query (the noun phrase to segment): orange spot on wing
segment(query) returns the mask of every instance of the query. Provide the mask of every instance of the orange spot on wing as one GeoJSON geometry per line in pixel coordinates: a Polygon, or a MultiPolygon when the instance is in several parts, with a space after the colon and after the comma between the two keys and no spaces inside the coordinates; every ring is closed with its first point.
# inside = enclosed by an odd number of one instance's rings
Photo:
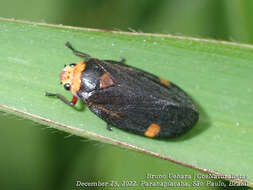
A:
{"type": "Polygon", "coordinates": [[[159,78],[160,82],[165,85],[169,87],[171,86],[171,83],[168,81],[162,78],[159,78]]]}
{"type": "Polygon", "coordinates": [[[153,123],[147,128],[147,129],[144,135],[148,137],[155,137],[160,131],[160,125],[153,123]]]}
{"type": "Polygon", "coordinates": [[[112,79],[109,73],[107,72],[105,72],[105,74],[104,72],[100,78],[100,87],[101,89],[110,87],[111,86],[115,85],[115,84],[112,79]]]}

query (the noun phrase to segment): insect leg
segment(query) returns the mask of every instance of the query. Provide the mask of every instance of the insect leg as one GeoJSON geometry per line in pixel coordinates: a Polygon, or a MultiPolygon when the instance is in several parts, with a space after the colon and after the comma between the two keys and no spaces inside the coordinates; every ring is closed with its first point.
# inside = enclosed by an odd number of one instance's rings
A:
{"type": "Polygon", "coordinates": [[[77,56],[88,58],[92,57],[91,56],[85,53],[78,51],[72,47],[73,46],[69,43],[71,42],[66,42],[65,46],[66,44],[66,48],[67,47],[72,50],[73,54],[75,54],[77,56]]]}
{"type": "Polygon", "coordinates": [[[107,123],[106,126],[106,128],[108,131],[112,131],[112,128],[111,128],[109,123],[107,123]]]}
{"type": "Polygon", "coordinates": [[[72,100],[70,101],[68,101],[65,97],[60,94],[55,94],[46,92],[45,95],[46,96],[55,96],[56,97],[66,104],[72,107],[76,104],[77,100],[78,100],[76,96],[73,96],[72,100]]]}
{"type": "Polygon", "coordinates": [[[126,60],[126,59],[121,57],[119,63],[124,64],[126,60]]]}

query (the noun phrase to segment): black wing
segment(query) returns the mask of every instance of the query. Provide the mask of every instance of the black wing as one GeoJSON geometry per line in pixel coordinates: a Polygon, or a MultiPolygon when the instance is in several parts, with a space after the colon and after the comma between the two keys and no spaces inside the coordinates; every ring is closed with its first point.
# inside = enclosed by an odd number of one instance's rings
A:
{"type": "Polygon", "coordinates": [[[190,97],[174,84],[170,83],[165,84],[156,76],[143,71],[115,61],[95,61],[104,71],[109,73],[116,85],[106,88],[98,89],[92,93],[87,100],[90,110],[108,123],[123,129],[139,134],[148,136],[146,132],[151,125],[154,124],[160,126],[159,132],[153,137],[175,137],[184,133],[194,126],[198,119],[198,111],[190,97]]]}

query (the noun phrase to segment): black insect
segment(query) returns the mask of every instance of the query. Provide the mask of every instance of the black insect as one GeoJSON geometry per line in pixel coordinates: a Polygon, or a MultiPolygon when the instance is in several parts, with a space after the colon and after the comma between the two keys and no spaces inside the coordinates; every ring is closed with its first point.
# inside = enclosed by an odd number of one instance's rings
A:
{"type": "Polygon", "coordinates": [[[73,98],[70,102],[60,94],[46,93],[46,96],[55,96],[70,106],[74,106],[78,99],[82,100],[92,112],[102,119],[107,123],[107,129],[110,129],[109,124],[131,132],[149,137],[162,138],[176,137],[185,133],[195,125],[198,120],[199,116],[198,110],[190,97],[182,90],[174,84],[156,76],[125,64],[123,59],[118,62],[110,60],[100,60],[89,55],[78,51],[73,48],[68,41],[65,45],[72,50],[74,54],[85,59],[76,64],[66,65],[60,75],[60,80],[66,90],[70,90],[73,94],[73,98]]]}

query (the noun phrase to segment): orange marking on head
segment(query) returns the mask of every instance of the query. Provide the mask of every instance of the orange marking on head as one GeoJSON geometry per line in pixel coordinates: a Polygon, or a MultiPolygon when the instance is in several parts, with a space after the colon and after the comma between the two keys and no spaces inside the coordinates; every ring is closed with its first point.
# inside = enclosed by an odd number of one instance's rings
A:
{"type": "Polygon", "coordinates": [[[71,87],[70,89],[73,94],[75,94],[78,90],[79,92],[79,90],[81,86],[81,79],[82,71],[84,71],[86,66],[85,61],[80,61],[74,68],[72,81],[71,83],[71,87]]]}
{"type": "Polygon", "coordinates": [[[108,72],[105,72],[105,74],[104,72],[100,78],[100,87],[101,89],[110,87],[111,86],[115,85],[115,84],[110,75],[108,72]]]}
{"type": "Polygon", "coordinates": [[[63,85],[67,83],[69,83],[71,85],[70,89],[73,94],[75,95],[78,90],[80,89],[81,85],[81,77],[82,71],[84,71],[86,66],[85,61],[80,61],[79,63],[74,66],[67,65],[63,70],[60,75],[60,79],[63,85]]]}
{"type": "Polygon", "coordinates": [[[169,87],[171,86],[171,83],[168,81],[162,78],[159,78],[160,82],[165,85],[169,87]]]}
{"type": "Polygon", "coordinates": [[[148,137],[155,137],[160,131],[160,125],[153,123],[147,128],[147,129],[144,135],[148,137]]]}

